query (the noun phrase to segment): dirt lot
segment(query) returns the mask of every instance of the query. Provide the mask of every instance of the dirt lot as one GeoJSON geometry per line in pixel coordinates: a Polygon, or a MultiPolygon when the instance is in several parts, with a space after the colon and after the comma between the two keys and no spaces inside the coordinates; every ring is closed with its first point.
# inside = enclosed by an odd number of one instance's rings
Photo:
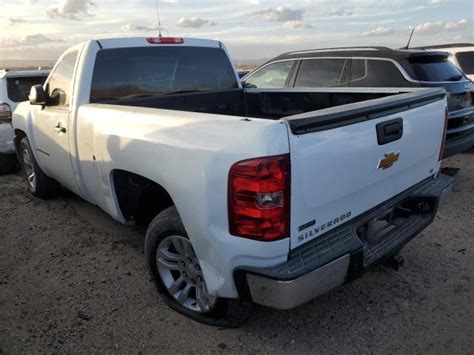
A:
{"type": "Polygon", "coordinates": [[[351,353],[474,353],[474,151],[448,160],[446,166],[463,168],[456,177],[454,191],[433,224],[404,249],[405,265],[400,272],[381,267],[349,285],[344,286],[293,311],[283,312],[260,308],[243,328],[231,330],[213,328],[195,323],[171,311],[157,295],[144,264],[143,247],[143,231],[117,224],[100,211],[68,193],[53,201],[42,201],[29,196],[19,175],[0,178],[0,354],[61,352],[65,353],[116,352],[121,353],[186,352],[292,352],[351,353]]]}

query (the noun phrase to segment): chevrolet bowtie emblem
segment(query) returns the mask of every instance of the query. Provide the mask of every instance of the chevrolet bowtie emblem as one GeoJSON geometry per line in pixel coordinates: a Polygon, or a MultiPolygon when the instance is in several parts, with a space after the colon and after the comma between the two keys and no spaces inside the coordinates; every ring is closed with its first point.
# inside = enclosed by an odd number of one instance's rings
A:
{"type": "Polygon", "coordinates": [[[384,157],[380,159],[378,164],[377,169],[382,169],[384,170],[389,168],[393,166],[394,163],[398,161],[400,154],[399,152],[388,152],[390,153],[385,153],[384,157]]]}

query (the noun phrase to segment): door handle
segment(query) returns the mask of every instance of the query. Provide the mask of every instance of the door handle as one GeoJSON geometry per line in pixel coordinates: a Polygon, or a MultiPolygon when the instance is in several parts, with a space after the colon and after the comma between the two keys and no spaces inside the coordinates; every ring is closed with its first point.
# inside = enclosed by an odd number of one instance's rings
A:
{"type": "Polygon", "coordinates": [[[397,140],[401,138],[403,134],[403,119],[401,118],[394,119],[379,123],[376,126],[378,144],[383,145],[397,140]]]}
{"type": "Polygon", "coordinates": [[[59,121],[55,127],[54,126],[55,131],[59,134],[60,133],[66,133],[66,128],[62,126],[62,125],[59,121]]]}

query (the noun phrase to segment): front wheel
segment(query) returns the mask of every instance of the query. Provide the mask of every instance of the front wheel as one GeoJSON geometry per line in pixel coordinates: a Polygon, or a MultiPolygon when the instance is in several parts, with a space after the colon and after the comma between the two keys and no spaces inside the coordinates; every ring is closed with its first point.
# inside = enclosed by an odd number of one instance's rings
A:
{"type": "Polygon", "coordinates": [[[239,299],[227,299],[214,297],[208,293],[206,284],[199,261],[196,255],[175,207],[170,207],[156,216],[150,224],[146,232],[145,251],[148,267],[158,290],[162,295],[167,304],[176,311],[202,323],[225,327],[238,327],[249,317],[252,307],[252,302],[239,299]]]}
{"type": "Polygon", "coordinates": [[[19,154],[24,173],[25,178],[29,191],[35,196],[44,199],[54,197],[59,193],[60,189],[59,183],[47,176],[40,168],[34,156],[28,139],[26,137],[21,140],[19,154]]]}

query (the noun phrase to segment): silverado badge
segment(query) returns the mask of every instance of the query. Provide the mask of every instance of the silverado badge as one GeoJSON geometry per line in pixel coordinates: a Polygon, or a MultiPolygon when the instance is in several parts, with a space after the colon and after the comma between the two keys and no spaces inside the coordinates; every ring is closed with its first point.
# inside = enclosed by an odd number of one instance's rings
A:
{"type": "Polygon", "coordinates": [[[380,159],[378,164],[377,169],[382,169],[384,170],[390,168],[394,163],[398,161],[400,154],[400,152],[388,152],[390,153],[385,153],[383,158],[380,159]]]}

